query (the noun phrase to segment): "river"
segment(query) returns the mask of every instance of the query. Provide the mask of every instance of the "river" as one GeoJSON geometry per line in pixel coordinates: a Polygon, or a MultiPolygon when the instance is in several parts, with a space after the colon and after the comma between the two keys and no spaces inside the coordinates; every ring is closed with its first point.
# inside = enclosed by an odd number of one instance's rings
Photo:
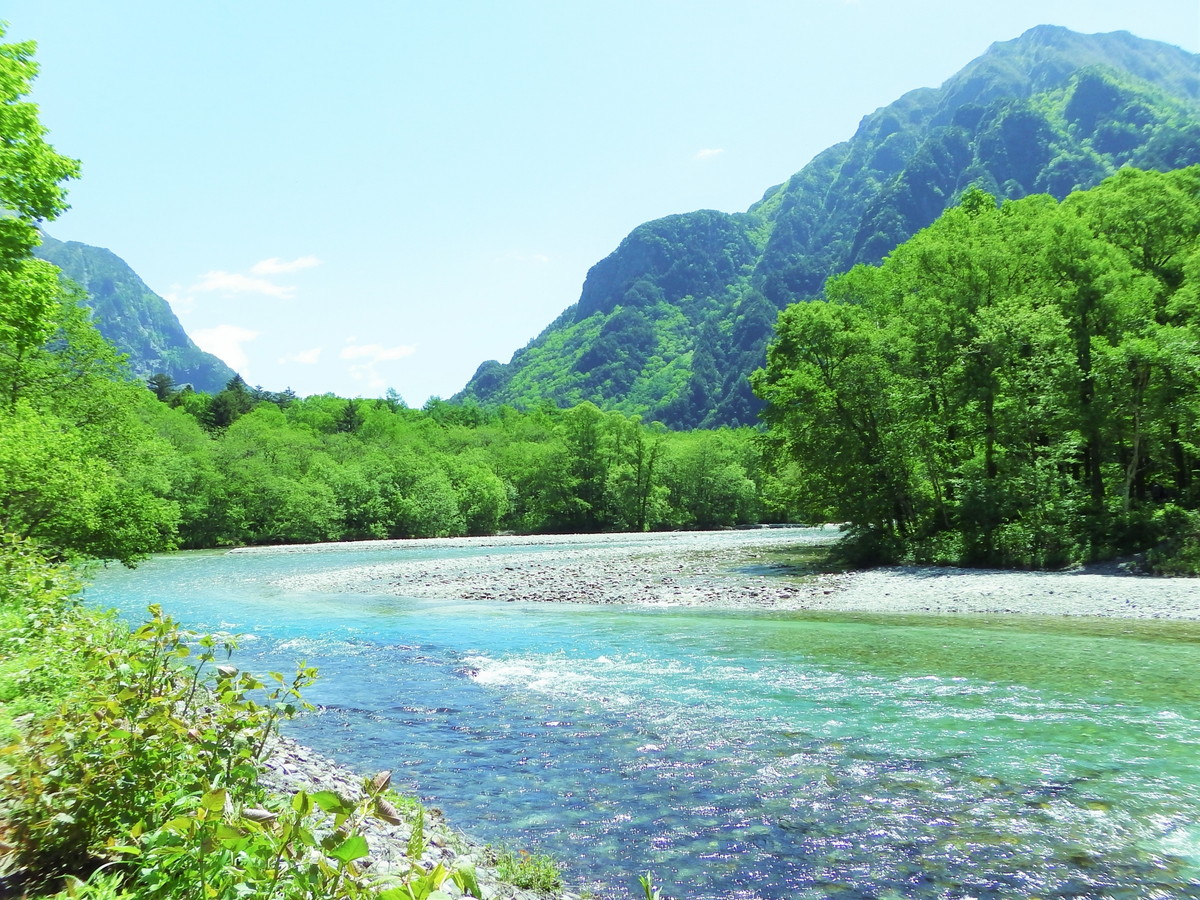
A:
{"type": "MultiPolygon", "coordinates": [[[[481,545],[414,542],[410,545],[311,552],[183,553],[154,558],[135,570],[103,569],[88,590],[88,601],[137,619],[155,601],[188,628],[243,634],[236,661],[249,670],[291,670],[299,658],[319,667],[322,678],[306,694],[319,710],[287,725],[289,735],[363,772],[392,768],[396,785],[443,809],[451,822],[480,840],[549,853],[563,862],[571,883],[606,896],[631,896],[637,873],[653,868],[669,895],[679,898],[854,898],[1200,898],[1200,625],[1194,622],[877,614],[453,600],[365,590],[299,589],[305,578],[352,566],[416,560],[451,561],[498,551],[481,545]]],[[[561,551],[561,544],[507,547],[513,558],[561,551]]],[[[569,543],[575,553],[600,549],[583,536],[569,543]]]]}

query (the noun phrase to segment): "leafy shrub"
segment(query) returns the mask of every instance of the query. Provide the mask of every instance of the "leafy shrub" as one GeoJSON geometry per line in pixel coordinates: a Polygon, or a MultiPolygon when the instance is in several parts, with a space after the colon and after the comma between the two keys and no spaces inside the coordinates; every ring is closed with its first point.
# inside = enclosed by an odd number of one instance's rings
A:
{"type": "Polygon", "coordinates": [[[902,560],[902,545],[895,535],[881,529],[853,526],[846,529],[844,535],[831,549],[829,559],[832,566],[846,569],[859,568],[894,564],[902,560]]]}
{"type": "Polygon", "coordinates": [[[79,664],[72,641],[64,639],[74,634],[78,617],[77,602],[72,598],[80,583],[69,567],[48,563],[29,542],[0,533],[0,741],[11,741],[18,735],[14,721],[23,717],[48,715],[65,696],[67,687],[78,674],[79,664]]]}
{"type": "MultiPolygon", "coordinates": [[[[371,816],[395,824],[414,818],[414,834],[424,818],[388,791],[390,772],[365,780],[361,797],[353,801],[328,790],[269,798],[257,781],[269,738],[279,721],[306,707],[300,692],[315,678],[315,670],[303,664],[291,679],[272,672],[266,684],[227,662],[236,644],[230,636],[202,636],[182,630],[155,605],[148,621],[132,631],[80,607],[70,594],[74,584],[62,568],[47,564],[29,545],[8,539],[0,545],[0,644],[17,662],[0,670],[0,695],[13,693],[13,686],[44,685],[34,657],[61,662],[57,684],[45,681],[42,698],[50,714],[7,721],[17,740],[3,750],[0,781],[0,895],[40,896],[66,886],[64,896],[100,900],[238,897],[255,900],[377,897],[378,889],[361,864],[369,849],[360,825],[371,816]]],[[[381,896],[421,900],[451,877],[466,894],[480,896],[473,872],[425,871],[414,856],[411,870],[381,896]]]]}

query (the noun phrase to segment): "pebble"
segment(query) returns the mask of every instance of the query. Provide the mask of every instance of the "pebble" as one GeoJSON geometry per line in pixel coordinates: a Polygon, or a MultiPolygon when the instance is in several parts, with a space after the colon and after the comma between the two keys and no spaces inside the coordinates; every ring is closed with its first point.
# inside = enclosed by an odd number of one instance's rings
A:
{"type": "MultiPolygon", "coordinates": [[[[362,863],[363,868],[383,882],[395,881],[411,872],[415,864],[427,872],[442,864],[447,870],[466,865],[473,866],[485,900],[580,900],[579,895],[564,890],[548,895],[521,889],[501,881],[488,862],[489,854],[485,847],[449,825],[440,810],[425,808],[424,820],[425,850],[420,860],[411,860],[406,853],[412,829],[410,824],[392,825],[373,817],[366,819],[358,830],[368,842],[370,854],[362,863]]],[[[362,797],[363,776],[286,737],[273,734],[260,782],[271,792],[289,796],[301,790],[311,793],[323,790],[332,791],[349,800],[356,801],[362,797]]],[[[460,897],[463,893],[448,879],[440,889],[452,897],[460,897]]]]}
{"type": "MultiPolygon", "coordinates": [[[[765,551],[785,560],[787,548],[830,544],[841,532],[830,526],[822,528],[670,533],[485,537],[366,543],[363,548],[398,550],[396,562],[350,567],[280,580],[280,586],[295,590],[374,592],[384,589],[404,596],[487,601],[686,606],[877,612],[996,613],[1200,619],[1200,579],[1138,577],[1119,565],[1108,564],[1075,571],[1045,572],[983,570],[942,567],[896,567],[802,577],[749,573],[742,568],[761,565],[765,551]],[[410,560],[404,551],[444,546],[487,549],[520,546],[555,548],[523,558],[502,552],[438,559],[410,560]]],[[[358,546],[343,544],[294,548],[297,553],[358,546]]]]}

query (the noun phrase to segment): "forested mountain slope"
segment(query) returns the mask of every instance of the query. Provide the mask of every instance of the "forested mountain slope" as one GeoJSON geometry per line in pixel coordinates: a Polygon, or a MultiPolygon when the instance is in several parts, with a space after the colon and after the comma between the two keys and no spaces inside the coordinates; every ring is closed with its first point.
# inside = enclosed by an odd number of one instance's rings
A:
{"type": "Polygon", "coordinates": [[[166,301],[152,291],[124,261],[109,250],[77,242],[62,242],[43,234],[41,245],[34,249],[35,255],[59,267],[66,276],[85,290],[94,321],[101,334],[127,356],[132,373],[144,378],[161,373],[169,375],[177,384],[191,384],[196,390],[214,393],[221,390],[235,374],[223,361],[199,348],[187,334],[166,301]]]}
{"type": "Polygon", "coordinates": [[[1046,192],[1057,198],[1094,186],[1123,166],[1166,170],[1200,162],[1200,58],[1179,48],[1124,33],[1081,35],[1056,26],[1038,26],[1015,40],[996,44],[939,87],[914,90],[864,118],[853,138],[826,150],[745,213],[729,214],[709,210],[671,216],[641,225],[589,271],[579,300],[506,364],[486,361],[456,399],[523,406],[547,399],[563,405],[584,401],[661,420],[672,427],[708,427],[754,422],[760,405],[749,389],[748,375],[761,365],[776,316],[789,303],[818,296],[826,279],[860,262],[877,263],[898,244],[931,223],[972,184],[1005,199],[1046,192]]]}

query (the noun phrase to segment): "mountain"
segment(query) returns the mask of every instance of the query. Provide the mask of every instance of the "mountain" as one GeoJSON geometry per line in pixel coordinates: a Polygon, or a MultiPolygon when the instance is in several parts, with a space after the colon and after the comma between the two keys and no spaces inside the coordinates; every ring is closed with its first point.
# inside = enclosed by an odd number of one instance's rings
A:
{"type": "Polygon", "coordinates": [[[1082,35],[1057,26],[1038,26],[1014,40],[997,43],[938,88],[919,88],[863,118],[853,137],[826,150],[746,212],[730,214],[709,210],[670,216],[640,225],[588,273],[579,299],[506,364],[487,360],[455,399],[523,406],[546,400],[565,405],[585,401],[662,421],[675,428],[754,423],[760,404],[750,391],[747,376],[762,364],[778,311],[790,303],[819,296],[826,278],[858,263],[878,263],[892,248],[931,223],[970,186],[977,185],[1003,199],[1048,192],[1058,198],[1095,185],[1122,166],[1171,170],[1200,161],[1200,56],[1126,33],[1082,35]]]}
{"type": "Polygon", "coordinates": [[[178,385],[191,384],[196,390],[213,393],[220,391],[235,374],[223,361],[197,347],[184,330],[167,302],[148,288],[138,275],[121,259],[109,250],[77,242],[61,242],[43,233],[41,245],[35,249],[35,255],[58,266],[66,276],[85,289],[93,320],[101,334],[127,356],[134,375],[144,378],[161,373],[171,376],[178,385]]]}

